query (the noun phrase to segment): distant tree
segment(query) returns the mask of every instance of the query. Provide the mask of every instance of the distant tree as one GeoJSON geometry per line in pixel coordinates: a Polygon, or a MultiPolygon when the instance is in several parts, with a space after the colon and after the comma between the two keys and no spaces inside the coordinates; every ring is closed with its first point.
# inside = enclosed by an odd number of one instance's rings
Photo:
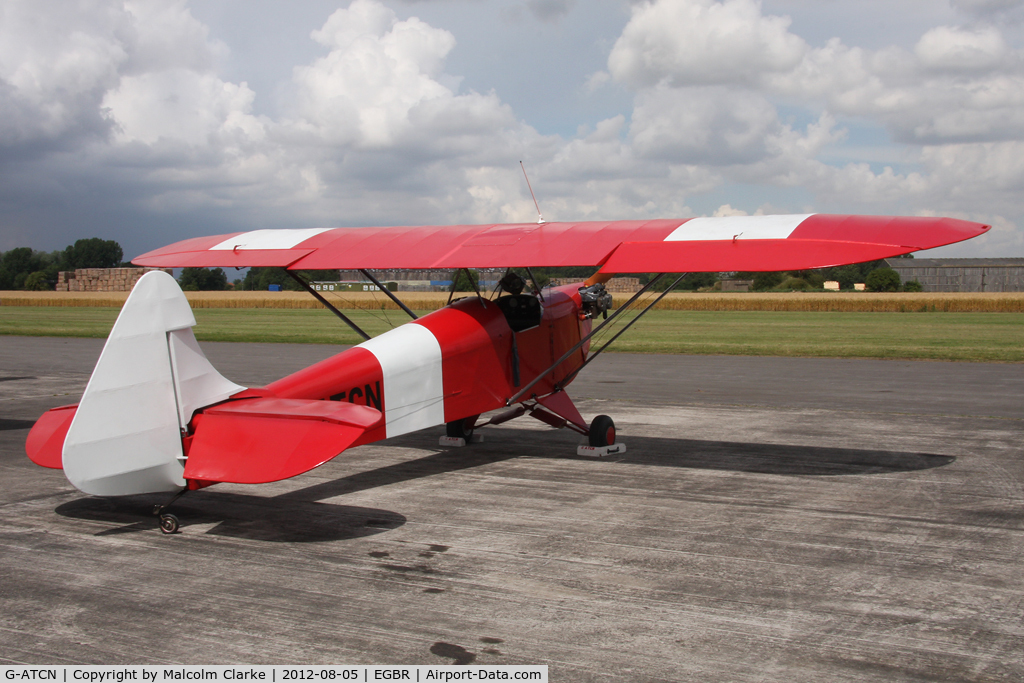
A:
{"type": "Polygon", "coordinates": [[[766,291],[774,288],[782,283],[785,277],[785,273],[781,272],[759,272],[754,275],[752,289],[755,291],[766,291]]]}
{"type": "Polygon", "coordinates": [[[453,282],[453,291],[460,292],[471,292],[475,291],[479,282],[479,273],[475,270],[460,269],[457,274],[453,282]]]}
{"type": "Polygon", "coordinates": [[[33,249],[26,247],[20,247],[5,252],[0,260],[0,268],[12,273],[26,272],[33,270],[33,266],[38,264],[38,256],[34,254],[33,249]]]}
{"type": "Polygon", "coordinates": [[[874,270],[881,268],[887,268],[886,264],[884,260],[880,260],[824,269],[813,271],[821,274],[823,280],[831,280],[838,281],[842,289],[852,289],[855,283],[866,283],[867,275],[874,270]]]}
{"type": "Polygon", "coordinates": [[[184,291],[215,291],[224,290],[229,288],[226,273],[220,268],[213,269],[185,267],[179,277],[179,284],[184,291]]]}
{"type": "Polygon", "coordinates": [[[802,277],[812,289],[823,289],[823,287],[825,280],[824,276],[818,271],[812,271],[802,277]]]}
{"type": "Polygon", "coordinates": [[[834,268],[828,269],[832,276],[827,279],[838,281],[841,289],[853,289],[854,284],[865,281],[859,267],[852,265],[834,268]]]}
{"type": "Polygon", "coordinates": [[[64,251],[57,251],[49,253],[33,250],[27,247],[22,247],[0,254],[0,290],[21,289],[31,288],[37,290],[53,289],[58,279],[58,274],[64,259],[64,251]]]}
{"type": "Polygon", "coordinates": [[[67,247],[64,251],[63,270],[73,270],[79,268],[110,268],[117,267],[122,262],[123,252],[121,247],[116,241],[97,238],[78,239],[73,245],[67,247]]]}
{"type": "Polygon", "coordinates": [[[40,255],[44,266],[43,270],[46,275],[46,280],[50,289],[54,288],[58,280],[62,264],[64,260],[64,251],[59,250],[40,255]]]}
{"type": "Polygon", "coordinates": [[[48,282],[47,273],[41,270],[30,274],[25,278],[23,286],[25,290],[34,291],[43,291],[52,289],[54,287],[48,282]]]}
{"type": "Polygon", "coordinates": [[[788,276],[778,285],[777,285],[775,289],[790,291],[797,290],[806,290],[811,289],[811,285],[803,278],[788,276]]]}
{"type": "Polygon", "coordinates": [[[0,289],[10,290],[15,289],[23,289],[26,280],[31,273],[45,269],[44,253],[36,252],[26,246],[5,251],[0,259],[0,289]]]}
{"type": "Polygon", "coordinates": [[[785,272],[738,271],[729,274],[730,279],[741,280],[752,280],[751,291],[767,291],[777,286],[784,281],[789,274],[785,272]]]}
{"type": "MultiPolygon", "coordinates": [[[[687,273],[675,288],[676,291],[695,291],[699,289],[712,287],[720,278],[719,273],[709,272],[696,273],[687,273]]],[[[653,287],[654,291],[663,291],[669,287],[675,280],[678,275],[668,274],[653,287]]]]}
{"type": "Polygon", "coordinates": [[[908,292],[920,292],[924,290],[920,282],[916,280],[912,280],[904,283],[902,287],[903,291],[908,292]]]}
{"type": "Polygon", "coordinates": [[[296,289],[300,288],[296,285],[282,268],[262,267],[254,267],[249,269],[243,281],[243,289],[253,291],[267,291],[269,284],[277,284],[286,289],[296,289]]]}
{"type": "MultiPolygon", "coordinates": [[[[266,291],[271,284],[280,285],[284,290],[299,291],[304,290],[283,268],[273,267],[254,267],[249,270],[238,288],[249,291],[266,291]]],[[[339,270],[307,270],[305,271],[298,271],[298,275],[307,281],[337,281],[339,277],[339,270]]]]}
{"type": "Polygon", "coordinates": [[[866,286],[870,291],[877,292],[894,292],[899,290],[901,282],[899,274],[894,270],[890,268],[878,268],[867,274],[865,281],[866,286]]]}
{"type": "Polygon", "coordinates": [[[790,277],[802,279],[807,283],[810,289],[822,289],[825,279],[826,279],[821,269],[811,270],[792,271],[788,273],[790,277]]]}

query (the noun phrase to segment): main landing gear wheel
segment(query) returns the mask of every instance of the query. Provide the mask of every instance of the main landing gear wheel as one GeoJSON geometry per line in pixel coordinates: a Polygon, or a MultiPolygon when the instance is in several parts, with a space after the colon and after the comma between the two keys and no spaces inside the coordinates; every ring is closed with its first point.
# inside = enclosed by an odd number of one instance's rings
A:
{"type": "Polygon", "coordinates": [[[616,433],[615,426],[612,418],[606,415],[599,415],[591,422],[589,434],[589,445],[593,447],[600,447],[613,445],[615,443],[616,433]]]}
{"type": "Polygon", "coordinates": [[[476,421],[479,416],[472,416],[461,420],[454,421],[446,423],[446,436],[454,438],[463,438],[468,445],[475,430],[474,427],[476,421]]]}
{"type": "Polygon", "coordinates": [[[180,523],[178,518],[174,514],[168,513],[164,513],[160,515],[159,520],[160,530],[165,534],[173,534],[179,532],[180,523]]]}

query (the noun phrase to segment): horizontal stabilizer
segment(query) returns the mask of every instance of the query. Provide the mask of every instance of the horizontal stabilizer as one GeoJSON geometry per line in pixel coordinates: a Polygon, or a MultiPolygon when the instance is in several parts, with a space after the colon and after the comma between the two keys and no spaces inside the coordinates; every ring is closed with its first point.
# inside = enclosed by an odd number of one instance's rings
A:
{"type": "Polygon", "coordinates": [[[184,476],[190,480],[252,484],[272,482],[295,476],[325,463],[350,446],[368,429],[381,421],[382,413],[374,408],[343,402],[266,397],[237,400],[209,408],[194,419],[195,433],[191,439],[184,476]]]}
{"type": "Polygon", "coordinates": [[[64,441],[67,433],[77,409],[78,405],[68,405],[51,409],[40,417],[33,426],[26,441],[26,452],[31,461],[41,466],[56,469],[63,469],[62,456],[64,441]]]}

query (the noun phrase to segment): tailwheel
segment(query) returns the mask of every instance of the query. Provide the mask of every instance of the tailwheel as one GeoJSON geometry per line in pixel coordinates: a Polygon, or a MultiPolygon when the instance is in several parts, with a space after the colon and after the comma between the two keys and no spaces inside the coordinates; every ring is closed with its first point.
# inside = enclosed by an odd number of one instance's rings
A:
{"type": "Polygon", "coordinates": [[[462,438],[469,444],[475,430],[474,424],[479,416],[471,416],[466,418],[446,423],[446,436],[453,438],[462,438]]]}
{"type": "Polygon", "coordinates": [[[590,446],[595,447],[601,447],[615,445],[616,432],[614,423],[611,417],[604,415],[598,415],[591,423],[588,437],[590,446]]]}
{"type": "Polygon", "coordinates": [[[165,504],[153,506],[153,514],[158,517],[160,529],[165,534],[173,534],[178,532],[180,527],[180,522],[176,515],[166,511],[176,500],[188,492],[189,488],[188,485],[179,491],[165,504]]]}
{"type": "Polygon", "coordinates": [[[159,520],[160,530],[165,534],[173,534],[179,532],[180,523],[178,518],[173,513],[164,513],[160,515],[159,520]]]}

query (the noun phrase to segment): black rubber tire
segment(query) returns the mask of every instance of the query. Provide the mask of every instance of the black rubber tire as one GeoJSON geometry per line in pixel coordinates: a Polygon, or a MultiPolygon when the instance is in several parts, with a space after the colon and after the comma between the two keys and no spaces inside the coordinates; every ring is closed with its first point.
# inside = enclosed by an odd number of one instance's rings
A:
{"type": "Polygon", "coordinates": [[[452,421],[446,424],[446,436],[454,438],[462,438],[469,442],[474,432],[474,426],[476,421],[479,416],[472,416],[461,420],[452,421]]]}
{"type": "Polygon", "coordinates": [[[173,534],[179,532],[180,523],[178,519],[174,514],[168,513],[160,514],[159,523],[161,532],[165,534],[173,534]]]}
{"type": "Polygon", "coordinates": [[[616,432],[614,422],[608,415],[598,415],[591,423],[588,437],[590,446],[597,447],[609,446],[615,444],[616,432]]]}

